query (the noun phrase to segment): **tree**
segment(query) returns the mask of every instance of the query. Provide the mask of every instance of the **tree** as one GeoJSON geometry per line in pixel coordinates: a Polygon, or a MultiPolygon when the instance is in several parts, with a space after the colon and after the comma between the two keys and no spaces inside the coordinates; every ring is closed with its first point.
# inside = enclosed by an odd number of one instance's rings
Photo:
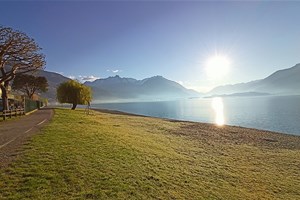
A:
{"type": "Polygon", "coordinates": [[[10,81],[14,79],[16,75],[38,70],[39,69],[42,69],[45,64],[45,59],[44,55],[40,53],[41,48],[37,44],[33,39],[29,37],[24,33],[12,29],[12,28],[0,26],[0,88],[2,91],[3,109],[7,110],[8,106],[7,93],[8,86],[10,81]]]}
{"type": "Polygon", "coordinates": [[[22,92],[28,96],[31,100],[36,91],[45,92],[48,90],[48,83],[46,78],[41,76],[40,77],[36,77],[32,75],[26,74],[19,74],[14,78],[12,86],[12,89],[21,91],[22,92]]]}
{"type": "Polygon", "coordinates": [[[72,80],[69,81],[65,82],[64,82],[59,85],[57,89],[57,98],[60,103],[70,103],[73,105],[71,109],[74,110],[78,104],[86,105],[90,103],[92,99],[92,95],[91,88],[80,83],[76,81],[72,80]]]}

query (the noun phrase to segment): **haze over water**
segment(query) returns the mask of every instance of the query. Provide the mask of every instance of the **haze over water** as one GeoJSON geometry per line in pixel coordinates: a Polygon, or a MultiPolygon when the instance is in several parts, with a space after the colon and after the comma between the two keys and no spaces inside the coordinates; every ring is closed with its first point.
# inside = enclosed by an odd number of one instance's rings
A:
{"type": "Polygon", "coordinates": [[[101,104],[94,104],[93,107],[98,108],[109,109],[138,114],[156,117],[173,119],[222,124],[223,119],[225,124],[267,130],[284,133],[300,135],[300,95],[296,96],[276,96],[254,97],[229,97],[216,100],[212,98],[203,98],[173,101],[151,102],[117,103],[101,104]],[[222,108],[223,116],[216,112],[216,110],[222,108]],[[220,106],[220,102],[224,103],[220,106]]]}

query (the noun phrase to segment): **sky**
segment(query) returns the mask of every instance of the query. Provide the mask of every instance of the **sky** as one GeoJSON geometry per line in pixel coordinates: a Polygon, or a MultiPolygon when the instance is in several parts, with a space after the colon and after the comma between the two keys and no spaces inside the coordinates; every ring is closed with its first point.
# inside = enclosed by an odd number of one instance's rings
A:
{"type": "MultiPolygon", "coordinates": [[[[142,79],[157,75],[176,81],[186,87],[202,92],[206,92],[216,86],[250,81],[264,78],[277,70],[291,67],[300,62],[300,2],[294,1],[219,1],[108,1],[6,1],[0,0],[0,25],[9,27],[24,32],[38,43],[46,57],[46,66],[45,70],[60,73],[68,77],[72,77],[82,80],[92,80],[116,75],[138,79],[142,79]],[[226,57],[228,62],[228,70],[220,76],[212,77],[207,73],[207,64],[209,59],[217,55],[226,57]]],[[[217,69],[216,73],[223,70],[217,69]]]]}

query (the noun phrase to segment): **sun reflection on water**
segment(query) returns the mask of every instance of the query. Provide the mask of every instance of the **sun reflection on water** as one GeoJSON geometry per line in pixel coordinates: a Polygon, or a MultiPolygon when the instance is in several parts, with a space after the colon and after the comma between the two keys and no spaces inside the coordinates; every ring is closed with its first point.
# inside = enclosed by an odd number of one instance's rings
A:
{"type": "Polygon", "coordinates": [[[225,122],[224,117],[224,113],[223,109],[224,111],[223,101],[221,97],[214,97],[212,100],[212,107],[215,112],[215,123],[219,126],[225,125],[224,124],[225,122]]]}

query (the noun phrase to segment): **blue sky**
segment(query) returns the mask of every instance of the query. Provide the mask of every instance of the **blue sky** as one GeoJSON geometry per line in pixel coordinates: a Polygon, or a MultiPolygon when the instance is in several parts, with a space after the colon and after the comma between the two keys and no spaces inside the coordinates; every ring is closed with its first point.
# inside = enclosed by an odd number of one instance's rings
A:
{"type": "Polygon", "coordinates": [[[0,11],[1,15],[0,24],[25,32],[36,40],[43,49],[47,61],[46,70],[62,73],[66,76],[81,78],[90,76],[102,78],[118,74],[122,77],[129,77],[140,79],[156,75],[161,75],[169,79],[179,82],[185,86],[200,91],[206,91],[217,85],[244,82],[263,78],[280,69],[291,67],[300,62],[300,2],[238,2],[168,1],[119,1],[61,1],[1,1],[0,11]],[[226,55],[230,61],[229,72],[220,78],[214,80],[206,76],[205,67],[206,60],[215,54],[226,55]]]}

